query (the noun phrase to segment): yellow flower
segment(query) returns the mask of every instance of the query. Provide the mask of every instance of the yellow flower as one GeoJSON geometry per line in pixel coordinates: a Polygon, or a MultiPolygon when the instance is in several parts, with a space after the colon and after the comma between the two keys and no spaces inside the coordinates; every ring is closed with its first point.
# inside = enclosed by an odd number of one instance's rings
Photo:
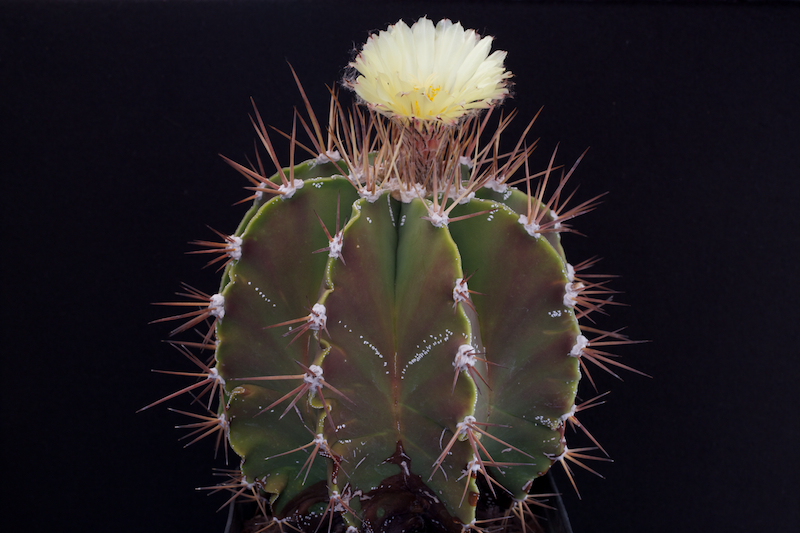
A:
{"type": "Polygon", "coordinates": [[[377,111],[394,118],[453,123],[469,111],[487,108],[502,101],[508,93],[506,83],[511,74],[502,66],[507,52],[497,50],[490,55],[492,38],[479,36],[474,30],[465,30],[460,24],[444,19],[435,25],[424,17],[409,27],[401,20],[384,31],[371,35],[358,56],[350,65],[357,71],[357,76],[345,81],[365,103],[377,111]]]}

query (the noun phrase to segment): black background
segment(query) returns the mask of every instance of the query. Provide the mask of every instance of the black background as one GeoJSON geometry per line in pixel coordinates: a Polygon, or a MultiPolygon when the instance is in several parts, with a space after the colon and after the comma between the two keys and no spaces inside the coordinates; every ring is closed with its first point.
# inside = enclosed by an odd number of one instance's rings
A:
{"type": "Polygon", "coordinates": [[[3,296],[4,522],[23,520],[27,530],[222,532],[224,513],[214,513],[225,498],[198,493],[193,488],[214,483],[209,442],[183,449],[173,425],[186,422],[163,406],[135,415],[137,409],[181,386],[182,379],[150,373],[150,368],[179,368],[183,363],[161,340],[170,328],[146,323],[163,315],[149,303],[169,299],[181,281],[212,290],[216,279],[199,258],[185,255],[189,240],[212,237],[205,224],[230,233],[245,208],[229,206],[244,196],[244,181],[217,156],[218,152],[242,161],[252,151],[253,135],[247,117],[253,95],[267,123],[289,129],[292,106],[302,104],[285,61],[291,61],[318,111],[326,109],[326,84],[337,82],[358,43],[397,19],[448,17],[496,38],[495,47],[508,51],[507,67],[515,73],[514,106],[521,112],[509,142],[542,105],[532,136],[542,140],[532,162],[542,167],[559,141],[559,162],[569,164],[588,146],[592,147],[575,176],[581,200],[610,190],[602,207],[577,223],[588,238],[568,235],[565,246],[576,262],[597,254],[604,257],[600,270],[622,276],[613,284],[629,307],[616,309],[606,327],[627,326],[630,336],[653,341],[624,350],[626,361],[654,378],[624,375],[624,383],[603,379],[602,386],[613,390],[606,404],[582,417],[616,461],[598,466],[606,480],[579,471],[580,502],[559,477],[575,532],[792,531],[800,525],[797,454],[797,312],[799,120],[800,11],[790,4],[698,4],[492,3],[182,2],[25,2],[0,5],[0,62],[5,290],[3,296]]]}

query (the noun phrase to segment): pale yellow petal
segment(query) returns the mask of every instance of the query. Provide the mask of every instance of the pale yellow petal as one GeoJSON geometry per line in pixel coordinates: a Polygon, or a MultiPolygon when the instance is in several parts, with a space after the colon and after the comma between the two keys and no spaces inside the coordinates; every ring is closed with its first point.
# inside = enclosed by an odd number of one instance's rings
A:
{"type": "Polygon", "coordinates": [[[508,93],[505,82],[512,75],[503,68],[505,52],[496,51],[490,55],[492,37],[481,38],[474,30],[465,30],[460,24],[444,19],[435,24],[427,18],[422,18],[409,27],[402,19],[387,29],[371,35],[351,65],[358,74],[347,80],[348,84],[365,103],[388,116],[400,119],[437,120],[452,122],[473,109],[484,109],[501,101],[508,93]]]}

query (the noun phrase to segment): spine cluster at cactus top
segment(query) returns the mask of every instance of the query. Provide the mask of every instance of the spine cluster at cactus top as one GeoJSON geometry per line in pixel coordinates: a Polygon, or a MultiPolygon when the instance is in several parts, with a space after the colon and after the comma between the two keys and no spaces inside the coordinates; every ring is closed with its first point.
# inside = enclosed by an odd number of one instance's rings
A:
{"type": "Polygon", "coordinates": [[[191,417],[192,442],[207,436],[238,454],[241,463],[213,488],[258,505],[252,531],[278,527],[381,531],[424,501],[425,517],[447,531],[484,528],[481,501],[510,501],[504,517],[534,528],[532,483],[556,463],[581,465],[601,456],[566,446],[565,429],[593,400],[575,405],[579,382],[590,361],[606,371],[623,366],[603,347],[631,342],[624,336],[584,324],[586,316],[611,304],[605,278],[586,274],[593,261],[570,265],[559,240],[574,218],[596,207],[598,197],[574,205],[564,188],[573,171],[554,165],[555,153],[544,171],[531,172],[528,159],[536,144],[525,141],[532,122],[510,152],[500,152],[500,139],[513,114],[493,120],[493,110],[508,94],[504,52],[491,52],[491,40],[444,19],[436,25],[424,18],[409,27],[401,21],[368,39],[343,84],[355,92],[359,104],[346,110],[333,91],[326,125],[319,122],[301,88],[307,115],[294,114],[288,166],[282,166],[258,110],[250,120],[276,173],[267,174],[261,152],[247,166],[225,159],[249,181],[251,206],[233,235],[218,233],[219,241],[195,241],[223,273],[219,290],[212,295],[185,285],[181,301],[162,303],[182,310],[156,322],[177,321],[170,341],[196,368],[197,381],[151,405],[188,393],[203,400],[205,413],[180,412],[191,417]],[[297,150],[308,152],[310,159],[297,163],[297,150]]]}

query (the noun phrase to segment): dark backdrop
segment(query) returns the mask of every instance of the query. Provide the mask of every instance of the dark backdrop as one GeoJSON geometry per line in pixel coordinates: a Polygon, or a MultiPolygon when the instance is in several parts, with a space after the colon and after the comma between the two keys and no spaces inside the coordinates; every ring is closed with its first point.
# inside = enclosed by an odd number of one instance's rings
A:
{"type": "Polygon", "coordinates": [[[205,225],[232,232],[244,208],[229,206],[242,197],[244,181],[216,155],[222,153],[239,160],[252,151],[253,135],[247,117],[253,96],[267,122],[285,129],[291,126],[291,106],[301,104],[285,61],[293,63],[317,109],[326,109],[326,84],[337,82],[357,43],[399,18],[448,17],[496,37],[495,46],[507,51],[520,118],[509,139],[544,105],[532,135],[542,139],[533,160],[541,166],[558,141],[561,163],[570,163],[588,146],[592,147],[574,178],[582,199],[610,190],[602,207],[578,223],[587,237],[566,237],[571,257],[603,256],[602,271],[621,275],[614,284],[629,307],[615,309],[609,326],[626,325],[631,336],[653,342],[624,350],[626,361],[654,378],[626,374],[624,383],[602,381],[613,390],[606,404],[582,418],[616,461],[598,466],[605,480],[577,471],[583,500],[579,502],[559,476],[575,532],[790,531],[800,526],[795,449],[799,437],[793,386],[798,388],[797,313],[798,185],[800,12],[789,4],[663,4],[389,3],[181,1],[177,2],[25,2],[0,5],[0,42],[4,256],[4,522],[21,519],[35,531],[183,531],[221,533],[223,516],[214,512],[224,499],[193,490],[214,483],[209,442],[183,449],[172,426],[185,420],[163,407],[135,415],[137,409],[177,388],[182,379],[149,373],[151,368],[177,368],[182,362],[161,340],[169,328],[146,324],[163,314],[149,303],[168,299],[182,280],[210,290],[216,278],[196,257],[182,255],[191,239],[212,237],[205,225]]]}

